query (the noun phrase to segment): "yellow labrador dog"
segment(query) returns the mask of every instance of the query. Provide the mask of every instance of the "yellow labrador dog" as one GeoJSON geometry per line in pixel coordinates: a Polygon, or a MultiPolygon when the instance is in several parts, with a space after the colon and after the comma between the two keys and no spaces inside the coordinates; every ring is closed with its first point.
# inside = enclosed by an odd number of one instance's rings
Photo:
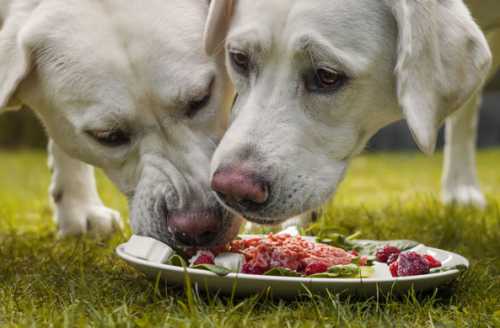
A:
{"type": "Polygon", "coordinates": [[[406,119],[417,144],[426,154],[434,151],[438,129],[446,120],[446,142],[443,187],[443,201],[484,206],[485,200],[478,186],[475,164],[475,142],[478,105],[482,87],[488,75],[499,67],[500,49],[500,1],[469,1],[470,10],[462,0],[220,0],[212,2],[204,43],[209,54],[226,58],[226,67],[238,94],[234,107],[233,121],[212,159],[212,187],[227,207],[242,214],[250,221],[262,224],[276,224],[319,207],[333,195],[352,158],[361,152],[368,140],[381,128],[397,120],[406,119]],[[486,33],[497,58],[492,67],[492,55],[485,36],[471,15],[470,9],[486,33]]]}
{"type": "Polygon", "coordinates": [[[225,243],[236,235],[241,221],[221,208],[210,189],[210,160],[224,128],[218,110],[223,107],[226,81],[224,74],[216,75],[216,63],[203,52],[203,31],[208,11],[208,2],[200,0],[138,0],[120,1],[112,0],[92,1],[70,0],[3,0],[0,4],[0,111],[28,106],[41,118],[51,139],[50,150],[53,175],[51,191],[55,204],[55,216],[61,236],[90,233],[103,236],[112,232],[120,222],[118,213],[104,206],[97,193],[92,166],[100,167],[129,199],[131,223],[135,233],[156,238],[174,246],[207,246],[225,243]]]}

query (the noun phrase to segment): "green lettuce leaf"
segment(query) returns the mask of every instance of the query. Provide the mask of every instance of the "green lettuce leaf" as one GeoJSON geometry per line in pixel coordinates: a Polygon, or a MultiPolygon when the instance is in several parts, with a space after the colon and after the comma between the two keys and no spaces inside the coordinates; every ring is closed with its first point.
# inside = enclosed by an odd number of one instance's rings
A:
{"type": "Polygon", "coordinates": [[[360,272],[360,267],[354,264],[349,264],[347,265],[336,265],[329,268],[328,273],[337,274],[338,277],[352,277],[359,276],[360,272]]]}
{"type": "Polygon", "coordinates": [[[328,272],[315,274],[307,277],[314,278],[367,278],[371,277],[374,273],[374,266],[366,266],[360,267],[353,264],[348,265],[337,265],[330,268],[328,272]]]}
{"type": "Polygon", "coordinates": [[[375,267],[373,266],[364,266],[360,267],[360,273],[359,277],[362,278],[369,278],[374,275],[375,271],[375,267]]]}
{"type": "Polygon", "coordinates": [[[191,268],[194,269],[195,269],[208,271],[216,274],[219,276],[225,276],[232,272],[232,271],[224,267],[219,266],[210,264],[203,264],[199,265],[196,265],[191,268]]]}
{"type": "Polygon", "coordinates": [[[379,241],[356,240],[352,242],[355,244],[355,248],[359,251],[360,255],[366,255],[371,256],[375,254],[378,248],[388,245],[396,247],[402,251],[406,251],[415,247],[419,245],[419,243],[415,241],[407,240],[401,240],[379,241]]]}
{"type": "Polygon", "coordinates": [[[266,276],[271,276],[290,277],[299,277],[303,276],[299,273],[295,271],[285,268],[273,268],[263,274],[266,276]]]}

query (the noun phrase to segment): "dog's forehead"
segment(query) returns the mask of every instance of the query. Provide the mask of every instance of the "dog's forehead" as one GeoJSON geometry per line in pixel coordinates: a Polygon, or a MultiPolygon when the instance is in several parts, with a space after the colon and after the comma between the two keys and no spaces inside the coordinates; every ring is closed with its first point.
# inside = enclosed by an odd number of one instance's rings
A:
{"type": "Polygon", "coordinates": [[[261,42],[269,44],[281,42],[288,47],[290,43],[310,32],[317,34],[330,41],[338,48],[349,48],[362,53],[369,53],[373,47],[377,47],[392,37],[389,25],[393,23],[388,8],[382,1],[364,0],[317,0],[313,1],[305,0],[281,0],[277,1],[255,0],[244,0],[238,2],[230,36],[238,35],[239,33],[256,32],[261,42]]]}
{"type": "Polygon", "coordinates": [[[57,77],[62,81],[67,79],[73,82],[73,78],[87,79],[84,84],[90,88],[94,84],[113,79],[113,85],[135,90],[139,93],[158,93],[160,98],[168,98],[172,95],[163,95],[165,86],[179,85],[175,81],[181,78],[181,82],[188,77],[181,75],[198,71],[203,75],[210,69],[210,60],[204,53],[202,47],[203,30],[208,8],[207,2],[195,0],[178,1],[174,0],[156,0],[145,2],[138,0],[125,1],[109,0],[93,2],[75,0],[53,1],[53,6],[47,6],[45,10],[50,12],[46,16],[35,42],[42,58],[37,58],[49,69],[57,69],[57,77]],[[64,71],[59,70],[64,66],[64,71]]]}

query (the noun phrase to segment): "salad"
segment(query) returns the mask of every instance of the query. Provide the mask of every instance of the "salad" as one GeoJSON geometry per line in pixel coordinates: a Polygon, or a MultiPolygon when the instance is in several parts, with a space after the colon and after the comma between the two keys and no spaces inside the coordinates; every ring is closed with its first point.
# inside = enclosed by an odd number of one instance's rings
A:
{"type": "Polygon", "coordinates": [[[395,277],[421,275],[457,268],[444,268],[439,260],[427,254],[420,254],[416,252],[419,243],[407,240],[382,242],[355,240],[358,234],[347,237],[338,234],[322,235],[314,239],[302,237],[298,234],[282,233],[275,234],[271,233],[265,236],[258,236],[235,240],[223,247],[211,250],[199,250],[189,256],[183,253],[176,252],[168,246],[151,238],[135,236],[126,244],[126,253],[142,259],[187,268],[206,270],[222,276],[232,273],[273,276],[321,278],[368,278],[374,275],[376,261],[386,266],[388,271],[395,277]]]}
{"type": "Polygon", "coordinates": [[[196,255],[189,260],[190,265],[195,268],[212,269],[214,265],[232,271],[246,274],[279,276],[337,278],[342,277],[370,277],[373,273],[373,261],[369,260],[367,256],[360,256],[340,248],[307,240],[301,237],[283,233],[271,234],[264,237],[255,237],[247,239],[236,240],[230,243],[224,252],[219,254],[209,251],[198,251],[196,255]]]}

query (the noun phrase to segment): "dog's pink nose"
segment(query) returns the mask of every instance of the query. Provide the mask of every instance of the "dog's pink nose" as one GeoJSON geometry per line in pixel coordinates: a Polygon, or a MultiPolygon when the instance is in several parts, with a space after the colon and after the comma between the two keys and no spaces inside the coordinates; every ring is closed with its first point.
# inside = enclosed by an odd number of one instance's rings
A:
{"type": "Polygon", "coordinates": [[[220,197],[230,205],[237,205],[245,207],[249,205],[262,205],[269,199],[269,185],[263,178],[259,178],[256,174],[240,168],[234,167],[227,167],[219,170],[215,173],[212,179],[212,189],[218,193],[220,197]]]}
{"type": "Polygon", "coordinates": [[[170,213],[167,220],[168,229],[179,242],[187,246],[208,246],[214,242],[222,230],[222,223],[223,219],[220,211],[208,210],[204,210],[200,211],[179,211],[170,213]]]}

